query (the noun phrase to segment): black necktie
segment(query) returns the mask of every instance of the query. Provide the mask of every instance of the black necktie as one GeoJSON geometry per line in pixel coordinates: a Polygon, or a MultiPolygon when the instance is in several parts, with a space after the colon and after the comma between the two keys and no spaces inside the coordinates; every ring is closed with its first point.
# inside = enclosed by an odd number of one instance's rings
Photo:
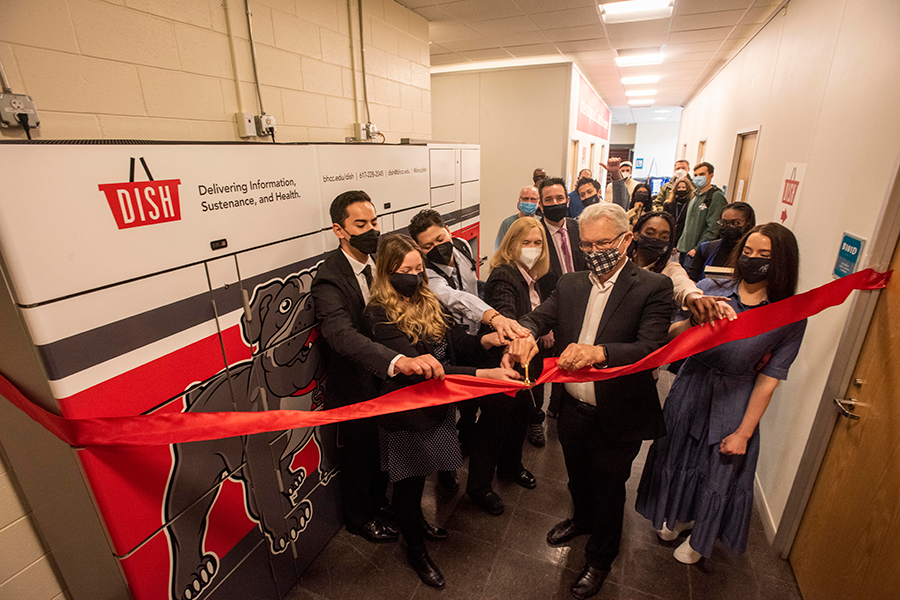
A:
{"type": "Polygon", "coordinates": [[[367,264],[362,271],[366,281],[367,287],[371,288],[372,282],[372,272],[371,265],[367,264]]]}

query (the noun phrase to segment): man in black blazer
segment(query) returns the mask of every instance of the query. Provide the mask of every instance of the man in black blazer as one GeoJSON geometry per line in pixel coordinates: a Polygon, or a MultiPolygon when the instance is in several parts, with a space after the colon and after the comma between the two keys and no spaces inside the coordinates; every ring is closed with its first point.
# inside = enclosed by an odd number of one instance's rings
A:
{"type": "MultiPolygon", "coordinates": [[[[369,294],[369,285],[375,270],[373,256],[376,251],[379,233],[375,206],[364,191],[350,191],[339,195],[330,206],[333,230],[341,246],[328,255],[319,267],[311,288],[316,314],[326,346],[327,381],[325,391],[325,408],[333,408],[370,400],[378,395],[380,381],[399,373],[443,378],[443,367],[430,355],[408,358],[373,341],[362,333],[363,313],[369,294]]],[[[396,529],[378,519],[379,513],[389,512],[386,496],[388,475],[380,470],[378,433],[374,418],[340,423],[342,450],[341,482],[343,510],[347,530],[374,542],[392,542],[398,538],[396,529]]]]}
{"type": "MultiPolygon", "coordinates": [[[[639,268],[624,255],[632,239],[625,210],[616,205],[603,203],[586,208],[580,219],[580,245],[590,271],[563,274],[549,299],[519,321],[534,336],[513,341],[504,361],[508,367],[512,361],[530,361],[537,349],[534,339],[554,328],[558,348],[563,348],[558,367],[572,373],[588,366],[599,368],[633,364],[666,343],[669,323],[674,310],[673,285],[668,277],[639,268]]],[[[647,371],[594,383],[566,383],[558,424],[559,437],[564,452],[574,510],[573,517],[556,525],[546,536],[551,545],[562,544],[581,534],[591,533],[585,552],[587,564],[570,590],[575,598],[588,598],[598,592],[619,550],[625,501],[625,485],[643,440],[664,436],[665,428],[653,374],[647,371]]]]}
{"type": "Polygon", "coordinates": [[[583,254],[578,250],[579,238],[579,228],[578,221],[568,216],[569,200],[564,180],[560,178],[547,178],[542,180],[539,186],[540,190],[540,205],[543,215],[542,223],[547,237],[548,247],[550,254],[550,272],[553,276],[553,284],[563,274],[575,271],[583,271],[586,267],[583,254]]]}

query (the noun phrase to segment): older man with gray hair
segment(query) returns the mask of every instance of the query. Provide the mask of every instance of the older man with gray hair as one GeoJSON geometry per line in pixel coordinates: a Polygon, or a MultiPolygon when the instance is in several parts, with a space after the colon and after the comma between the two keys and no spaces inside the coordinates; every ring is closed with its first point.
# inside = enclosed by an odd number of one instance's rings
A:
{"type": "MultiPolygon", "coordinates": [[[[602,203],[586,207],[579,220],[580,249],[590,270],[563,274],[550,298],[519,321],[533,335],[512,341],[503,363],[511,366],[515,361],[526,365],[538,351],[535,339],[554,329],[558,348],[563,348],[557,366],[572,374],[635,363],[666,343],[668,327],[674,310],[673,287],[670,278],[638,267],[625,255],[632,237],[626,212],[619,205],[602,203]]],[[[569,590],[576,599],[588,598],[598,593],[619,551],[626,493],[625,485],[643,440],[665,436],[665,427],[652,371],[644,371],[598,382],[566,383],[558,421],[559,438],[563,449],[574,508],[573,516],[554,526],[547,535],[548,545],[559,546],[582,534],[591,534],[585,552],[586,565],[569,590]]]]}

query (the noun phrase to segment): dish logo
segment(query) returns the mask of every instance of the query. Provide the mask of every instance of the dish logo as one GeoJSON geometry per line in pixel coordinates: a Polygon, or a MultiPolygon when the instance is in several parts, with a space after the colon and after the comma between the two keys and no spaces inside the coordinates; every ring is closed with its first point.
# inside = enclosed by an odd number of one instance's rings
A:
{"type": "Polygon", "coordinates": [[[154,181],[142,156],[140,160],[149,180],[145,182],[134,182],[135,159],[131,157],[130,181],[126,183],[99,184],[97,188],[104,193],[119,230],[179,220],[181,220],[179,191],[180,179],[162,180],[154,181]]]}

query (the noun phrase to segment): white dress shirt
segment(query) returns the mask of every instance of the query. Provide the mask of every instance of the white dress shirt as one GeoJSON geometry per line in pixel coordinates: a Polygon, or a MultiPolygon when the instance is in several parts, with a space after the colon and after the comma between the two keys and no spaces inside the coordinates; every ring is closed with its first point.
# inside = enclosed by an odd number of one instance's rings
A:
{"type": "MultiPolygon", "coordinates": [[[[581,331],[577,343],[587,345],[595,345],[595,339],[599,325],[613,287],[622,268],[627,261],[623,261],[606,282],[601,284],[593,272],[589,276],[592,287],[585,313],[581,331]]],[[[587,404],[596,405],[595,382],[584,382],[582,383],[565,383],[565,389],[573,397],[587,404]]]]}
{"type": "Polygon", "coordinates": [[[490,306],[478,297],[477,278],[469,260],[454,246],[453,253],[455,268],[446,265],[434,264],[435,268],[439,269],[458,284],[457,272],[462,281],[462,289],[454,289],[441,274],[437,273],[430,267],[426,268],[429,288],[450,312],[456,322],[466,326],[469,334],[474,336],[478,333],[485,312],[491,310],[490,306]]]}

